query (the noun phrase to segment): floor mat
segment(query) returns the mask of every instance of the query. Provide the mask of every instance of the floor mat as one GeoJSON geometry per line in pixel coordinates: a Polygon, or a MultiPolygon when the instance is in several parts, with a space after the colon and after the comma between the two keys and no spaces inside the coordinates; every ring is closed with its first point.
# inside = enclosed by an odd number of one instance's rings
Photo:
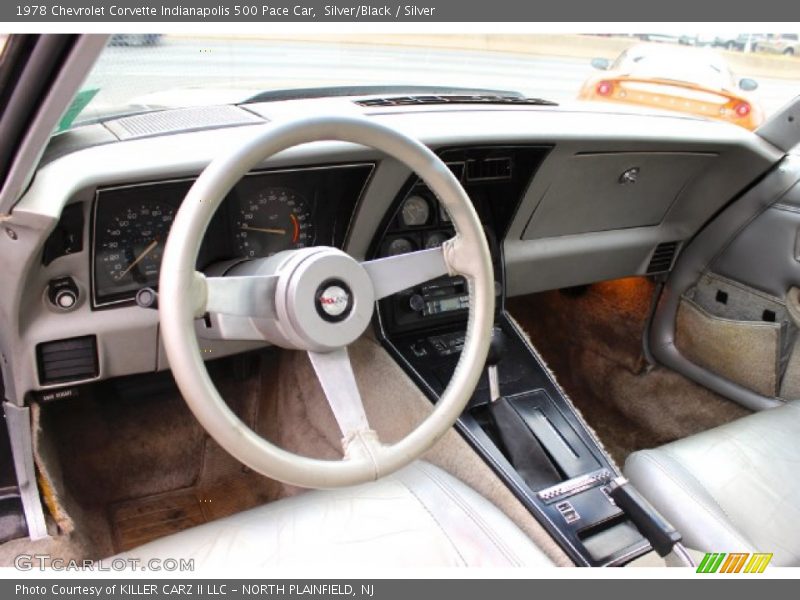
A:
{"type": "Polygon", "coordinates": [[[204,514],[200,495],[193,491],[167,493],[160,496],[144,498],[111,506],[111,518],[114,540],[114,548],[116,552],[129,550],[156,539],[204,523],[208,520],[204,514]]]}
{"type": "Polygon", "coordinates": [[[507,308],[526,331],[565,389],[619,465],[635,450],[657,446],[747,415],[749,411],[669,370],[662,368],[649,369],[642,355],[642,339],[654,285],[642,277],[595,284],[586,288],[548,292],[509,299],[507,308]]]}
{"type": "Polygon", "coordinates": [[[176,491],[118,503],[110,506],[110,520],[112,524],[113,543],[115,552],[127,551],[159,538],[269,502],[271,498],[244,477],[221,482],[212,487],[196,488],[176,491]]]}

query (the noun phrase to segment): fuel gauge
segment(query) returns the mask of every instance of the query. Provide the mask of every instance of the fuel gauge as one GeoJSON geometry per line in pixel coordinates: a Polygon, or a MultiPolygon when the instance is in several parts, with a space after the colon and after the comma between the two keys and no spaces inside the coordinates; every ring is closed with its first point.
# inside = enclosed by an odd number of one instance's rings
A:
{"type": "Polygon", "coordinates": [[[421,195],[412,195],[404,202],[401,211],[401,218],[403,225],[411,227],[420,226],[427,224],[430,218],[430,206],[428,201],[421,195]]]}
{"type": "Polygon", "coordinates": [[[446,233],[442,232],[435,232],[430,234],[429,234],[425,240],[425,249],[430,249],[438,247],[450,237],[446,233]]]}
{"type": "Polygon", "coordinates": [[[403,237],[392,239],[386,246],[384,253],[385,256],[395,256],[412,252],[416,249],[414,243],[408,239],[403,237]]]}

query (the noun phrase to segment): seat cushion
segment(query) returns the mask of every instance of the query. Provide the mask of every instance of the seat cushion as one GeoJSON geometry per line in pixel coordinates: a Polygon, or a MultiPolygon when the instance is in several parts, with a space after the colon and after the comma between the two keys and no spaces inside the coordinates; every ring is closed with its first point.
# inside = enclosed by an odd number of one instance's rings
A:
{"type": "Polygon", "coordinates": [[[311,491],[196,527],[149,543],[119,556],[144,560],[153,558],[194,559],[196,569],[219,566],[261,570],[278,566],[348,565],[369,566],[490,566],[497,567],[549,565],[550,561],[517,526],[492,504],[463,483],[442,470],[427,463],[417,462],[391,476],[369,484],[332,491],[311,491]]]}
{"type": "Polygon", "coordinates": [[[635,452],[627,459],[624,471],[629,480],[682,534],[687,545],[703,551],[734,552],[762,552],[775,553],[771,564],[800,567],[800,401],[795,401],[780,407],[757,413],[705,432],[650,450],[635,452]]]}

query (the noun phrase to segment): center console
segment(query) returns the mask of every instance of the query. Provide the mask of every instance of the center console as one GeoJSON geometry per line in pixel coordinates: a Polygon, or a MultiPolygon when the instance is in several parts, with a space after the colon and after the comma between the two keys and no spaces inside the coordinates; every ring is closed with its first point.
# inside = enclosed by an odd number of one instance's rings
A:
{"type": "MultiPolygon", "coordinates": [[[[549,148],[528,146],[449,149],[439,154],[461,180],[484,225],[493,258],[497,298],[492,353],[471,400],[455,426],[576,564],[591,566],[621,565],[651,550],[650,544],[609,496],[608,484],[620,474],[534,349],[504,309],[501,239],[529,182],[549,148]]],[[[376,317],[382,343],[434,404],[450,381],[464,343],[468,298],[465,282],[459,277],[443,277],[380,301],[376,317]]],[[[398,197],[373,248],[373,256],[383,256],[431,247],[453,235],[451,224],[431,192],[418,180],[412,179],[398,197]]]]}

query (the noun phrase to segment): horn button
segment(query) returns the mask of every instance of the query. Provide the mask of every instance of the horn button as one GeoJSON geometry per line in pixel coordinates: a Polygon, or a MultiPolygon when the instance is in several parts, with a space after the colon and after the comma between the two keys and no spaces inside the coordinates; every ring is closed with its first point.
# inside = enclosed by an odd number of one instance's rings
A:
{"type": "Polygon", "coordinates": [[[318,314],[325,320],[331,322],[336,322],[343,321],[350,314],[353,304],[353,297],[352,292],[346,283],[338,279],[329,279],[321,284],[317,291],[315,300],[318,314]]]}
{"type": "Polygon", "coordinates": [[[352,343],[365,331],[372,317],[375,299],[372,282],[365,270],[356,260],[338,249],[317,247],[294,252],[292,257],[280,268],[280,276],[276,291],[276,310],[282,333],[292,345],[300,349],[319,351],[333,350],[352,343]]]}

